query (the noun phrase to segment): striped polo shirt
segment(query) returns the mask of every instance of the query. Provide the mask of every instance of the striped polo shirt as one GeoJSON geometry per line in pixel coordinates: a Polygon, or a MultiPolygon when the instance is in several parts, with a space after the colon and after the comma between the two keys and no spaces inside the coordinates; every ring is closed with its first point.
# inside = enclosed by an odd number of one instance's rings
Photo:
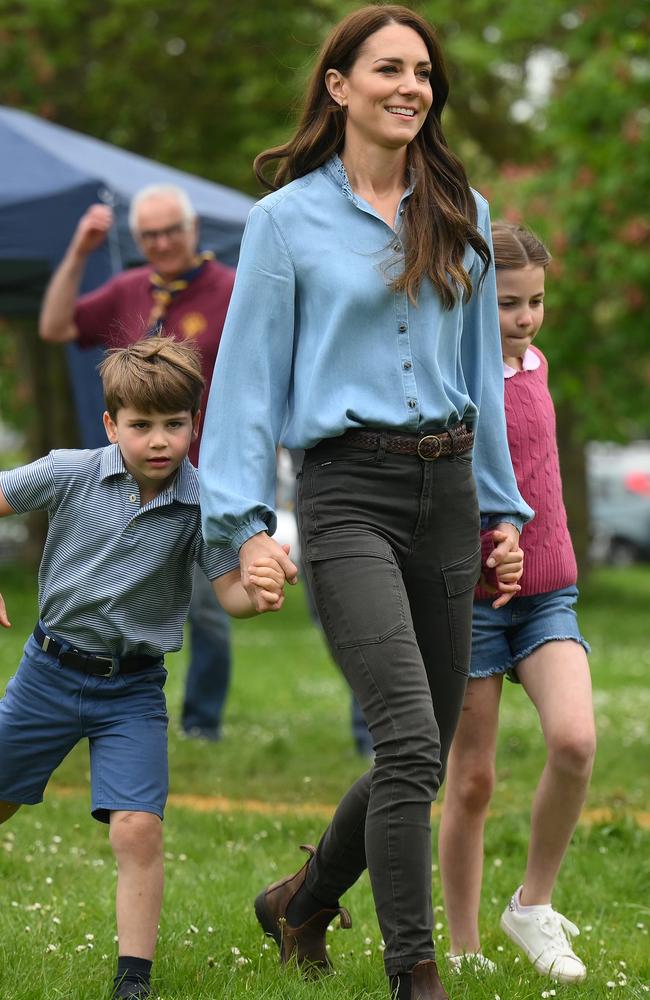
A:
{"type": "Polygon", "coordinates": [[[94,450],[53,450],[49,455],[26,466],[0,474],[0,487],[8,503],[18,514],[32,510],[48,510],[49,527],[39,572],[39,609],[45,628],[81,650],[110,655],[146,654],[159,656],[180,648],[191,594],[193,562],[197,562],[211,580],[239,566],[238,554],[232,549],[207,547],[201,532],[198,474],[187,458],[180,466],[172,483],[147,504],[141,507],[138,484],[125,467],[119,447],[115,444],[94,450]]]}

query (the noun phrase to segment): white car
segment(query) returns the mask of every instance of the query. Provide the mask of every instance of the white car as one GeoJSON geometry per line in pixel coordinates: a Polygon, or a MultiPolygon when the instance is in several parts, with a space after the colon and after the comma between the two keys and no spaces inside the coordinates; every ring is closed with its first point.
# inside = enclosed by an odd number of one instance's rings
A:
{"type": "Polygon", "coordinates": [[[587,478],[589,497],[593,559],[616,565],[627,565],[640,560],[650,560],[650,442],[641,441],[625,446],[607,443],[592,442],[587,447],[587,478]]]}

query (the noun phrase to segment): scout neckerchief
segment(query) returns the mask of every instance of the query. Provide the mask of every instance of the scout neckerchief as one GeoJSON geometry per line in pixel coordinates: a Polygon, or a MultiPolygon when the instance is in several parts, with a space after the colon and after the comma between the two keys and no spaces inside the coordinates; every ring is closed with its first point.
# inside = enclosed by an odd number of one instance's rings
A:
{"type": "Polygon", "coordinates": [[[146,337],[158,335],[162,332],[165,318],[168,308],[176,296],[187,288],[191,283],[201,272],[206,261],[214,259],[214,254],[210,251],[206,251],[194,256],[192,267],[173,280],[168,282],[157,272],[153,271],[149,278],[152,289],[153,303],[147,325],[146,337]]]}

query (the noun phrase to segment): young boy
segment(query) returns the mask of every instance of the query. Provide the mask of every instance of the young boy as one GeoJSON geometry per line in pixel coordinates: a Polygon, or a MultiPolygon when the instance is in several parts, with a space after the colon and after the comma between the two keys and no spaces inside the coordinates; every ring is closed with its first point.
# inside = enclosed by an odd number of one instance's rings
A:
{"type": "MultiPolygon", "coordinates": [[[[186,454],[197,432],[203,380],[197,353],[191,345],[159,336],[110,352],[100,366],[107,410],[103,418],[110,445],[96,450],[57,450],[30,465],[0,474],[0,516],[37,509],[49,511],[49,527],[39,574],[40,620],[25,645],[23,659],[0,704],[0,823],[10,818],[22,804],[39,803],[52,772],[82,737],[89,739],[93,817],[107,824],[118,870],[116,907],[119,953],[114,998],[147,998],[150,994],[150,977],[163,889],[162,817],[168,789],[164,653],[179,649],[191,594],[193,565],[197,561],[211,580],[218,598],[229,614],[240,618],[282,607],[284,574],[272,559],[257,563],[252,582],[261,587],[255,607],[240,583],[237,552],[207,547],[201,536],[198,477],[186,454]]],[[[0,625],[11,626],[0,594],[0,625]]]]}

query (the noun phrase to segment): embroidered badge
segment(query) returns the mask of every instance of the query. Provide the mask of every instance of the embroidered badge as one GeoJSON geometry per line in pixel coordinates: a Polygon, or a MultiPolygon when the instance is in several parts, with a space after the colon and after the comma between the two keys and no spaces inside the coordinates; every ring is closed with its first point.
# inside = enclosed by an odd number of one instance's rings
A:
{"type": "Polygon", "coordinates": [[[207,329],[207,319],[202,313],[196,312],[186,313],[180,321],[182,335],[187,339],[192,339],[197,337],[207,329]]]}

